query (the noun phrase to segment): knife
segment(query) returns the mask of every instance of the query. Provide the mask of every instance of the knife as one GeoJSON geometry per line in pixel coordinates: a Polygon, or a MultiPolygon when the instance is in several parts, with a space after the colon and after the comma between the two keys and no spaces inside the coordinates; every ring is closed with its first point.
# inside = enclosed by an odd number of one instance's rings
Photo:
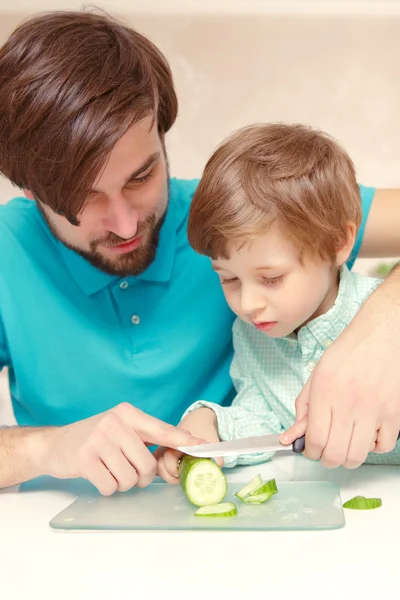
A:
{"type": "Polygon", "coordinates": [[[273,435],[253,436],[254,437],[243,438],[232,441],[204,444],[193,446],[183,446],[178,448],[178,450],[191,456],[208,458],[244,454],[249,454],[261,452],[274,452],[284,450],[292,450],[295,454],[303,453],[305,446],[305,435],[299,438],[289,445],[284,445],[279,442],[280,434],[273,435]]]}
{"type": "MultiPolygon", "coordinates": [[[[292,450],[294,453],[299,454],[303,452],[305,447],[305,437],[304,435],[297,439],[290,445],[284,445],[279,442],[280,434],[273,435],[253,436],[254,437],[243,438],[232,441],[204,444],[193,446],[183,446],[178,448],[178,450],[191,456],[209,458],[243,454],[249,454],[261,452],[271,452],[292,450]]],[[[397,439],[400,440],[400,431],[397,439]]]]}

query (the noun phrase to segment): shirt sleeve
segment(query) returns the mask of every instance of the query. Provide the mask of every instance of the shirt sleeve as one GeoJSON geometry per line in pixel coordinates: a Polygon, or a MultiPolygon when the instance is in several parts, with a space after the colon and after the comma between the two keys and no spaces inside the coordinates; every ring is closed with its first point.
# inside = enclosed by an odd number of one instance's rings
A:
{"type": "Polygon", "coordinates": [[[354,247],[352,251],[351,255],[347,263],[348,268],[350,269],[353,267],[354,263],[358,256],[362,243],[365,231],[365,228],[372,204],[376,189],[373,187],[367,187],[359,184],[359,188],[360,192],[362,209],[362,221],[360,226],[358,232],[354,247]]]}
{"type": "MultiPolygon", "coordinates": [[[[218,424],[218,430],[221,441],[228,441],[247,437],[280,433],[284,430],[279,420],[271,409],[266,398],[260,392],[252,377],[246,374],[250,371],[247,367],[246,355],[241,345],[240,337],[235,337],[235,327],[234,336],[235,354],[231,365],[230,374],[237,393],[230,407],[223,407],[207,401],[198,401],[188,408],[185,414],[201,407],[207,407],[213,410],[216,415],[218,424]]],[[[248,465],[268,461],[274,453],[263,452],[224,458],[224,466],[231,467],[238,465],[248,465]]],[[[269,377],[266,371],[265,376],[269,377]]]]}
{"type": "Polygon", "coordinates": [[[2,324],[1,317],[0,320],[0,372],[4,367],[9,365],[9,360],[6,341],[4,329],[2,324]]]}

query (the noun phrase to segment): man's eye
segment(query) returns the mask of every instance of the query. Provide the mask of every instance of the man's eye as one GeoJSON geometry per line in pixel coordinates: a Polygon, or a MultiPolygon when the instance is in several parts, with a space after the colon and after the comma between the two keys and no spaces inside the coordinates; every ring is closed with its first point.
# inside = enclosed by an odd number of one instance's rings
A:
{"type": "Polygon", "coordinates": [[[153,174],[153,170],[151,170],[144,175],[137,177],[133,179],[127,183],[128,186],[133,185],[142,184],[149,180],[152,176],[153,174]]]}

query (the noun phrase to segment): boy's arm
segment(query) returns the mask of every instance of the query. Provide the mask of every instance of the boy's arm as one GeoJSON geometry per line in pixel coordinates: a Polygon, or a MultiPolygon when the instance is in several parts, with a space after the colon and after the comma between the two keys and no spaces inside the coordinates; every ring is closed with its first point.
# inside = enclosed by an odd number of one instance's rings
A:
{"type": "MultiPolygon", "coordinates": [[[[261,435],[282,433],[284,429],[279,420],[271,409],[267,401],[260,392],[252,377],[247,373],[251,372],[246,360],[246,354],[239,337],[235,335],[234,327],[234,339],[235,353],[230,370],[230,374],[236,390],[237,394],[230,407],[222,407],[211,402],[199,401],[192,405],[185,414],[202,407],[206,407],[212,409],[216,415],[219,437],[221,441],[226,441],[261,435]]],[[[224,466],[231,467],[238,465],[254,464],[268,460],[272,457],[274,453],[258,453],[232,457],[224,457],[224,466]]],[[[266,371],[265,378],[269,377],[266,371]]]]}

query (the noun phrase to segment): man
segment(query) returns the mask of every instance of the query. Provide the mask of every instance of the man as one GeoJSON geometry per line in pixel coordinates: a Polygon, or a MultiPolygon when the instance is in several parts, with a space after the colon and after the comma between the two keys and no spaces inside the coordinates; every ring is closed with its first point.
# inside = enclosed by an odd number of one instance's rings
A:
{"type": "MultiPolygon", "coordinates": [[[[145,443],[179,446],[181,430],[164,431],[166,425],[153,418],[177,424],[182,413],[195,399],[206,398],[222,404],[233,399],[229,370],[232,353],[231,330],[233,319],[207,259],[196,254],[188,245],[186,234],[187,214],[196,182],[169,179],[164,137],[176,119],[177,102],[169,67],[161,53],[144,37],[108,17],[82,12],[66,12],[39,16],[19,26],[0,51],[0,171],[27,195],[0,207],[0,367],[8,366],[13,407],[19,427],[0,431],[0,486],[11,485],[45,473],[58,477],[86,477],[104,494],[150,483],[156,464],[145,443]]],[[[398,385],[400,276],[395,272],[370,301],[346,339],[335,343],[322,368],[335,375],[336,391],[330,414],[344,420],[350,407],[353,418],[364,419],[362,389],[368,364],[357,364],[363,354],[386,364],[375,368],[375,378],[367,395],[376,401],[376,429],[386,431],[400,420],[400,401],[389,396],[393,386],[398,385]],[[372,331],[365,350],[361,342],[371,315],[376,315],[377,337],[372,331]],[[343,404],[349,398],[343,392],[352,376],[352,405],[343,404]],[[377,398],[384,376],[391,381],[377,398]],[[336,396],[342,399],[338,410],[333,406],[336,396]],[[382,344],[388,345],[388,357],[383,356],[382,344]],[[393,312],[389,326],[384,319],[393,312]],[[346,355],[346,371],[340,366],[346,355]]],[[[373,197],[374,201],[363,246],[373,252],[386,251],[397,234],[398,212],[384,214],[393,194],[361,187],[364,218],[358,250],[373,197]],[[376,241],[376,229],[385,229],[385,239],[376,241]]],[[[316,391],[299,404],[299,417],[309,416],[306,453],[334,464],[329,419],[324,412],[323,428],[318,427],[320,384],[315,373],[316,391]]],[[[346,466],[347,453],[336,451],[346,444],[335,435],[334,450],[346,466]]],[[[383,447],[390,446],[393,437],[384,432],[383,447]]]]}

